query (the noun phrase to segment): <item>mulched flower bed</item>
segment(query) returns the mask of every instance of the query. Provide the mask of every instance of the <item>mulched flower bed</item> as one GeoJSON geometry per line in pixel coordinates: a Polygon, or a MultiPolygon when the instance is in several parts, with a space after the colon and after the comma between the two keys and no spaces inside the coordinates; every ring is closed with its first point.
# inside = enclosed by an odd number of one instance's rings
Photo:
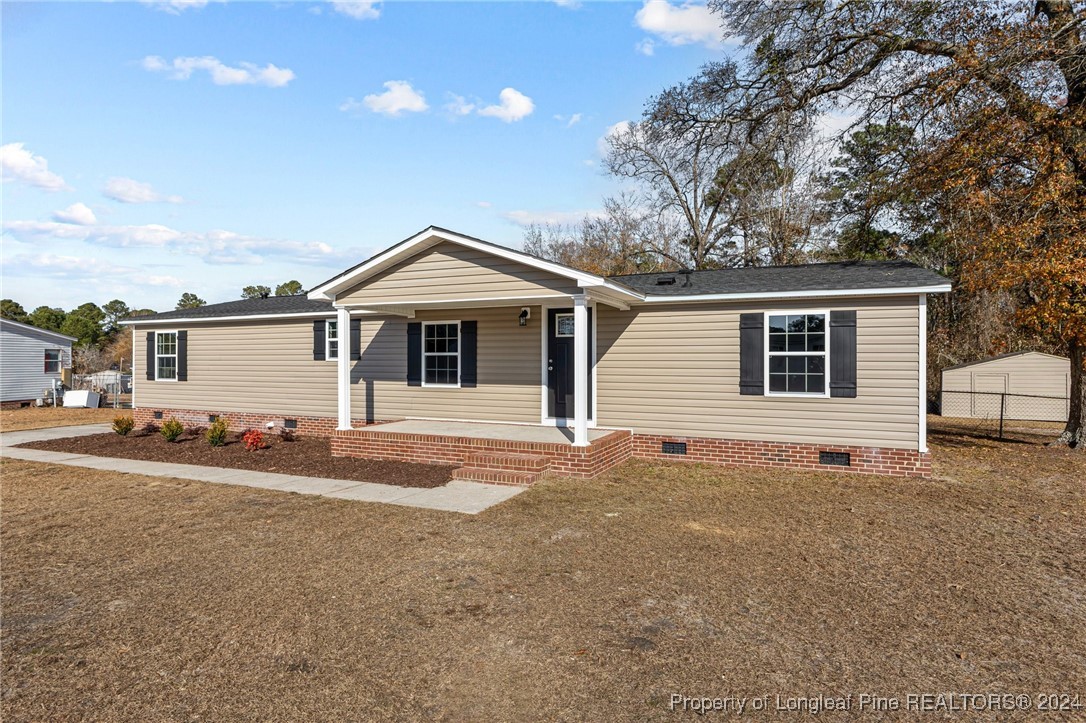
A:
{"type": "Polygon", "coordinates": [[[221,467],[325,478],[353,480],[417,488],[431,488],[443,485],[450,479],[453,466],[422,464],[337,457],[332,456],[328,438],[298,437],[288,442],[271,435],[264,435],[269,444],[268,448],[248,451],[238,434],[231,433],[229,441],[222,447],[211,447],[201,434],[187,432],[174,442],[168,442],[158,433],[139,430],[123,436],[110,432],[101,434],[27,443],[19,446],[52,451],[141,460],[221,467]]]}

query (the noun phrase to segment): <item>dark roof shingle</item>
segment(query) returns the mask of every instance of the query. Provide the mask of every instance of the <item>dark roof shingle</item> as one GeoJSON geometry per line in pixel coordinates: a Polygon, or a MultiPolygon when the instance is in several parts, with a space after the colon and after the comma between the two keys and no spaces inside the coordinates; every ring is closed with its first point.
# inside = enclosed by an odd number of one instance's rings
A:
{"type": "Polygon", "coordinates": [[[666,272],[613,276],[608,278],[644,294],[675,297],[709,294],[771,293],[809,291],[870,290],[892,288],[912,288],[950,284],[945,277],[909,262],[901,261],[851,261],[788,266],[751,267],[683,272],[666,272]],[[673,279],[673,283],[659,283],[673,279]]]}
{"type": "Polygon", "coordinates": [[[304,295],[298,296],[273,296],[266,298],[257,298],[212,304],[190,309],[181,309],[140,317],[133,317],[128,321],[164,321],[172,319],[196,319],[238,316],[252,316],[270,314],[279,314],[325,312],[332,313],[334,310],[330,301],[320,300],[310,300],[304,295]]]}

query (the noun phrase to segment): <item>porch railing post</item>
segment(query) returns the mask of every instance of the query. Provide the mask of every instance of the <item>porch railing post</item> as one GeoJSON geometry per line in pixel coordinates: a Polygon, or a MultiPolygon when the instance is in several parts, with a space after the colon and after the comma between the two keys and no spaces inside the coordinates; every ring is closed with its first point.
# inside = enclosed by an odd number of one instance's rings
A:
{"type": "Polygon", "coordinates": [[[583,295],[573,296],[574,306],[574,440],[573,445],[581,447],[588,446],[588,346],[589,324],[587,308],[587,298],[583,295]]]}
{"type": "Polygon", "coordinates": [[[351,400],[350,377],[350,311],[345,308],[337,308],[337,368],[338,430],[351,430],[351,400]]]}

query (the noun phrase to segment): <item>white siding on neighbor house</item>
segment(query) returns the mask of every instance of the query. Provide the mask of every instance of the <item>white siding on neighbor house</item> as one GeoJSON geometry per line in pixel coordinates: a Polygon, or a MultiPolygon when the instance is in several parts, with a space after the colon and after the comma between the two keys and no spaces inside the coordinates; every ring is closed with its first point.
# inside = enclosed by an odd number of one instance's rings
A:
{"type": "Polygon", "coordinates": [[[567,278],[473,249],[445,242],[398,264],[363,281],[353,288],[336,295],[336,304],[349,304],[410,301],[435,302],[439,301],[477,299],[504,299],[512,297],[553,297],[581,293],[575,282],[567,278]]]}
{"type": "Polygon", "coordinates": [[[71,354],[71,341],[53,336],[43,331],[5,322],[0,324],[0,402],[36,400],[43,397],[43,391],[52,387],[55,380],[60,380],[60,372],[45,374],[44,369],[45,350],[62,350],[70,364],[71,354]]]}
{"type": "Polygon", "coordinates": [[[598,306],[597,419],[599,426],[630,427],[636,432],[682,436],[917,449],[919,444],[919,317],[917,296],[870,299],[690,304],[644,307],[628,312],[598,306]],[[857,398],[820,398],[739,395],[739,314],[775,310],[829,310],[854,308],[857,312],[857,398]]]}
{"type": "Polygon", "coordinates": [[[998,418],[1002,410],[1005,419],[1048,421],[1067,421],[1070,391],[1070,362],[1067,358],[1036,352],[1026,353],[994,358],[943,371],[941,383],[941,412],[943,416],[971,418],[998,418]],[[1000,392],[1008,395],[1005,400],[1000,397],[1000,392]]]}

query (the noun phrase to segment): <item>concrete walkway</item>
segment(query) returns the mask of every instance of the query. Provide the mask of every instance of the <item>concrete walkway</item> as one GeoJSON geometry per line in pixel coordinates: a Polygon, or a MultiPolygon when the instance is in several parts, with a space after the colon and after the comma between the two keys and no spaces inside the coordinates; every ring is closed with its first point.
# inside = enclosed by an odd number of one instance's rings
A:
{"type": "Polygon", "coordinates": [[[470,514],[479,513],[522,492],[526,488],[453,480],[439,488],[411,488],[347,480],[338,480],[227,468],[102,457],[15,447],[22,443],[96,434],[111,431],[108,423],[7,432],[0,435],[0,457],[126,473],[238,485],[278,491],[317,495],[346,500],[372,502],[470,514]]]}

